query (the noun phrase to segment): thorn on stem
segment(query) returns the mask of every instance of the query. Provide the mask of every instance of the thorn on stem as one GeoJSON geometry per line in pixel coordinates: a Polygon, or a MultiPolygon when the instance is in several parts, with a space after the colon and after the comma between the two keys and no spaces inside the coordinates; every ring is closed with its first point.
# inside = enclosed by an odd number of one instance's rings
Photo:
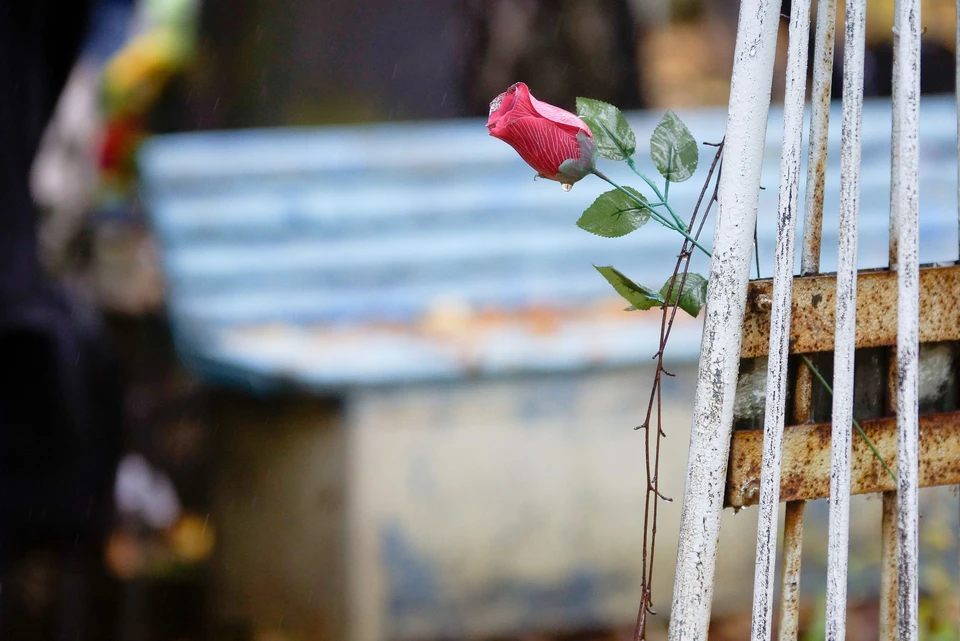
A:
{"type": "Polygon", "coordinates": [[[650,488],[656,493],[658,497],[665,501],[669,502],[673,502],[673,499],[666,496],[662,494],[656,486],[657,482],[657,477],[654,477],[651,482],[650,488]]]}

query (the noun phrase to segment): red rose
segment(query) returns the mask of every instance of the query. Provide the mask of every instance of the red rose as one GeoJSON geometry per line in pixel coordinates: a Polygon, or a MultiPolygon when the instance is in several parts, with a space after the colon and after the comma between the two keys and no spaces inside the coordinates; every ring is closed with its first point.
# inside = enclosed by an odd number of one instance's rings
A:
{"type": "Polygon", "coordinates": [[[566,188],[593,171],[595,167],[596,147],[592,133],[588,126],[574,114],[534,98],[525,83],[518,82],[491,102],[487,127],[491,135],[511,145],[528,164],[537,171],[539,176],[563,183],[566,188]]]}

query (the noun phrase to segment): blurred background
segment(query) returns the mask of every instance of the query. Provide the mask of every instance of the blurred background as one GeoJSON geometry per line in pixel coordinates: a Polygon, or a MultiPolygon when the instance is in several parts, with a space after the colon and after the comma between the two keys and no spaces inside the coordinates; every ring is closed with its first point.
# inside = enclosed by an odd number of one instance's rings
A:
{"type": "MultiPolygon", "coordinates": [[[[542,180],[483,127],[490,99],[522,80],[538,98],[572,111],[577,95],[608,101],[626,111],[639,139],[638,161],[649,170],[644,141],[666,108],[677,110],[700,142],[718,142],[723,134],[739,2],[724,0],[324,0],[88,0],[67,11],[50,1],[15,2],[0,12],[0,63],[9,92],[0,120],[6,149],[0,299],[0,342],[6,355],[0,387],[0,518],[0,629],[4,639],[230,640],[391,639],[602,640],[628,638],[639,604],[644,465],[640,431],[659,337],[659,312],[628,314],[590,264],[612,264],[656,289],[669,276],[679,245],[660,228],[613,241],[589,236],[573,223],[603,188],[585,179],[569,194],[542,180]]],[[[957,260],[955,110],[954,91],[954,3],[924,1],[922,250],[923,262],[957,260]]],[[[893,0],[869,2],[865,130],[861,265],[886,266],[891,46],[893,0]]],[[[948,490],[923,490],[925,626],[941,633],[957,619],[957,497],[948,490]]],[[[660,488],[670,497],[682,495],[701,321],[680,319],[668,355],[660,488]]],[[[725,514],[714,611],[716,638],[743,638],[748,631],[756,519],[748,510],[725,514]]],[[[854,501],[851,638],[875,638],[880,501],[854,501]]],[[[782,24],[759,223],[760,276],[771,275],[787,19],[782,24]]],[[[666,636],[680,505],[661,503],[651,638],[666,636]]],[[[806,638],[819,638],[827,539],[813,526],[807,528],[804,585],[806,638]]],[[[955,409],[958,393],[952,347],[928,359],[943,371],[939,408],[955,409]]],[[[689,216],[713,153],[706,147],[696,176],[670,193],[677,210],[689,216]]],[[[824,269],[833,270],[838,183],[827,190],[824,269]]],[[[839,165],[839,117],[832,117],[830,177],[839,165]]],[[[840,96],[842,42],[837,51],[834,98],[840,96]]],[[[737,409],[739,418],[762,416],[762,405],[737,409]]],[[[630,176],[608,161],[603,171],[628,182],[630,176]]],[[[826,507],[817,501],[808,518],[825,520],[826,507]]]]}

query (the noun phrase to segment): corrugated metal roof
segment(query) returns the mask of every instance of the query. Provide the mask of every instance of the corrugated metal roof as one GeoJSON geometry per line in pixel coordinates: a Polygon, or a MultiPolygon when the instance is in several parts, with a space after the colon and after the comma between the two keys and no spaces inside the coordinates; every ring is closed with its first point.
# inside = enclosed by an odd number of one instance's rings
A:
{"type": "MultiPolygon", "coordinates": [[[[532,172],[507,145],[487,136],[483,121],[471,120],[307,129],[253,130],[170,135],[148,140],[141,153],[144,201],[161,248],[170,318],[182,357],[204,377],[265,390],[284,384],[324,391],[351,386],[510,373],[562,371],[646,363],[658,348],[659,313],[628,313],[590,264],[612,264],[642,283],[658,288],[671,273],[679,243],[677,235],[654,224],[620,240],[594,237],[574,226],[581,212],[607,186],[590,177],[565,194],[557,183],[532,180],[532,172]]],[[[932,99],[922,106],[921,244],[924,262],[955,260],[957,251],[955,108],[953,100],[932,99]]],[[[884,266],[887,254],[890,102],[877,101],[864,109],[864,154],[860,261],[863,267],[884,266]]],[[[769,276],[774,239],[781,114],[774,111],[770,121],[759,221],[762,272],[769,276]]],[[[726,118],[722,109],[680,112],[697,140],[720,141],[726,118]]],[[[674,359],[695,360],[699,350],[700,322],[684,320],[676,326],[669,353],[674,359]]],[[[828,271],[835,264],[837,179],[827,187],[823,265],[828,271]]],[[[700,170],[687,184],[672,187],[670,200],[683,216],[692,209],[712,151],[705,147],[700,170]]],[[[635,113],[628,116],[640,140],[647,139],[661,113],[635,113]]],[[[642,186],[623,164],[600,160],[603,171],[623,183],[642,186]]],[[[839,149],[839,108],[837,104],[831,132],[832,148],[839,149]]],[[[829,172],[839,172],[838,152],[831,154],[829,172]]],[[[697,256],[694,269],[707,273],[707,259],[697,256]]],[[[657,172],[645,161],[640,164],[651,177],[657,172]]],[[[637,158],[648,156],[642,142],[637,158]]]]}

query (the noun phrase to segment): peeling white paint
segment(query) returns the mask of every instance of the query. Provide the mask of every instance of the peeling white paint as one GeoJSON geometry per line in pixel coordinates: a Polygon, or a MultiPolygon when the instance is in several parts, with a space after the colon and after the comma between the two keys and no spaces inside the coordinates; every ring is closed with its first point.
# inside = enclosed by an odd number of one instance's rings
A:
{"type": "Polygon", "coordinates": [[[670,617],[669,640],[705,640],[709,624],[720,520],[733,417],[733,404],[737,380],[747,286],[760,183],[760,176],[770,98],[780,12],[780,1],[763,0],[741,5],[727,122],[723,173],[719,188],[719,203],[696,394],[681,521],[674,591],[670,617]]]}
{"type": "Polygon", "coordinates": [[[831,481],[829,504],[826,639],[830,641],[842,641],[845,637],[849,528],[852,423],[853,417],[854,356],[856,321],[857,243],[860,189],[863,80],[866,0],[846,2],[842,114],[841,181],[836,310],[832,420],[831,481]]]}
{"type": "Polygon", "coordinates": [[[895,88],[894,115],[900,131],[893,150],[898,167],[895,201],[899,240],[897,250],[898,276],[897,394],[898,456],[897,638],[903,641],[915,641],[918,636],[918,415],[919,323],[919,240],[918,235],[919,173],[920,40],[922,31],[919,0],[900,0],[896,3],[897,35],[895,46],[895,68],[899,80],[895,88]]]}
{"type": "Polygon", "coordinates": [[[788,378],[788,366],[795,237],[799,192],[810,14],[810,0],[795,0],[791,8],[780,175],[777,239],[773,283],[773,302],[770,326],[770,342],[767,372],[763,447],[751,635],[752,641],[766,641],[771,638],[782,453],[788,378]]]}

